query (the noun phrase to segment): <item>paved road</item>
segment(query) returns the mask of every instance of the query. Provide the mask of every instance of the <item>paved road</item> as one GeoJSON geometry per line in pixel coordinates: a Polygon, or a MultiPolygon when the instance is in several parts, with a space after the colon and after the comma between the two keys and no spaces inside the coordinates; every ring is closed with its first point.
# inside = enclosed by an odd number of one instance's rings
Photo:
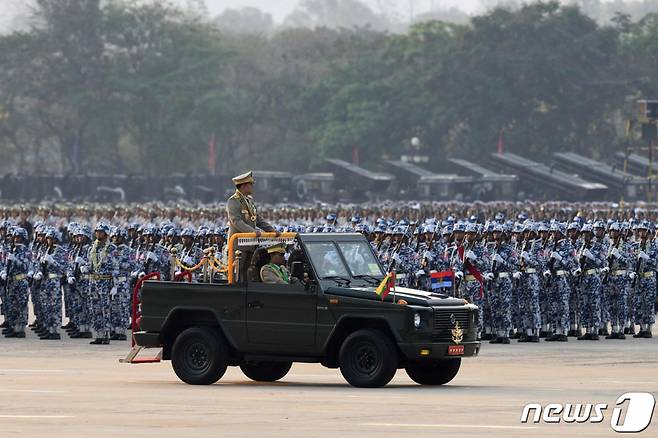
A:
{"type": "MultiPolygon", "coordinates": [[[[658,339],[590,342],[571,341],[567,344],[539,344],[485,345],[479,358],[465,360],[459,375],[450,385],[435,388],[417,386],[401,370],[387,388],[370,390],[352,388],[346,384],[338,370],[329,370],[315,364],[297,364],[280,383],[258,384],[250,381],[233,367],[218,384],[206,387],[188,386],[178,381],[168,362],[150,365],[122,365],[117,360],[128,352],[127,342],[114,342],[109,346],[91,346],[82,340],[40,341],[33,336],[23,340],[0,338],[0,437],[36,437],[61,438],[88,437],[341,437],[400,437],[437,436],[448,433],[461,437],[543,437],[568,436],[589,437],[618,436],[609,426],[614,401],[622,393],[633,391],[651,392],[658,397],[658,339]],[[610,407],[602,425],[520,424],[521,408],[528,402],[553,402],[608,403],[610,407]]],[[[658,437],[658,413],[654,413],[654,423],[639,436],[658,437]]]]}

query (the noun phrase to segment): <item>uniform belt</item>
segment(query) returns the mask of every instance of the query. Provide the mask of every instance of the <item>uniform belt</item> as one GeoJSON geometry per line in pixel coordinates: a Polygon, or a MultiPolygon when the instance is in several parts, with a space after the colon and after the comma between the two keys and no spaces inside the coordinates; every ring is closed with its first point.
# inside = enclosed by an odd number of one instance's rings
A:
{"type": "Polygon", "coordinates": [[[563,270],[559,270],[554,273],[558,276],[562,276],[567,275],[567,271],[563,270]]]}
{"type": "Polygon", "coordinates": [[[476,277],[472,275],[466,275],[465,278],[466,281],[477,281],[476,277]]]}
{"type": "Polygon", "coordinates": [[[27,278],[25,274],[19,274],[14,276],[14,281],[21,281],[27,278]]]}
{"type": "Polygon", "coordinates": [[[48,273],[48,279],[54,279],[59,277],[59,274],[50,273],[49,275],[48,273]]]}
{"type": "Polygon", "coordinates": [[[91,274],[90,277],[91,280],[101,281],[104,280],[111,280],[113,276],[109,275],[91,274]]]}
{"type": "Polygon", "coordinates": [[[650,278],[654,276],[655,272],[653,271],[649,271],[647,272],[643,272],[642,275],[645,278],[650,278]]]}
{"type": "Polygon", "coordinates": [[[593,275],[598,273],[598,270],[596,269],[589,269],[584,272],[584,275],[593,275]]]}
{"type": "Polygon", "coordinates": [[[498,278],[506,278],[510,276],[509,272],[502,272],[498,273],[498,278]]]}
{"type": "Polygon", "coordinates": [[[87,281],[91,279],[91,276],[88,274],[84,274],[86,275],[81,275],[81,279],[83,280],[87,280],[87,281]]]}
{"type": "Polygon", "coordinates": [[[626,270],[614,270],[616,271],[612,271],[612,275],[615,276],[620,276],[628,274],[626,270]]]}
{"type": "Polygon", "coordinates": [[[522,272],[529,274],[533,273],[537,273],[537,270],[533,268],[530,268],[526,269],[522,272]]]}
{"type": "Polygon", "coordinates": [[[119,282],[123,282],[127,281],[128,278],[124,276],[125,277],[117,277],[115,280],[119,282]]]}

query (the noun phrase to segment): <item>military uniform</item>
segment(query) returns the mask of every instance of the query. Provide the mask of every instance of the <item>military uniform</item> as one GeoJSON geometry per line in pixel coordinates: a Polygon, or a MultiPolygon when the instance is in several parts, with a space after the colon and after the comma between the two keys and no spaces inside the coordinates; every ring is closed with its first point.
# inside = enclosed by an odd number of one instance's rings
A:
{"type": "MultiPolygon", "coordinates": [[[[7,292],[3,297],[5,308],[5,328],[4,335],[8,337],[25,337],[25,330],[28,320],[28,279],[27,274],[31,267],[32,263],[30,251],[24,243],[20,243],[15,245],[13,249],[5,254],[5,260],[0,275],[5,283],[7,292]]],[[[14,231],[15,235],[19,235],[23,238],[23,242],[27,242],[27,232],[23,229],[14,231]]]]}
{"type": "MultiPolygon", "coordinates": [[[[227,200],[226,211],[228,218],[229,227],[228,240],[233,234],[240,233],[255,233],[259,229],[268,232],[274,232],[275,228],[261,217],[258,213],[254,202],[252,196],[243,194],[236,188],[236,192],[227,200]]],[[[240,279],[246,279],[247,271],[249,265],[254,251],[253,247],[243,247],[243,256],[241,261],[240,274],[240,279]]],[[[233,178],[233,183],[237,186],[254,183],[252,171],[233,178]]]]}
{"type": "Polygon", "coordinates": [[[542,255],[541,239],[529,239],[525,243],[520,254],[519,261],[518,289],[519,309],[521,322],[519,328],[525,331],[519,338],[519,342],[538,342],[541,325],[540,291],[541,283],[540,276],[544,269],[544,261],[542,255]]]}
{"type": "Polygon", "coordinates": [[[604,304],[607,308],[607,314],[610,320],[612,332],[607,338],[612,339],[624,339],[623,328],[628,318],[628,309],[627,300],[629,284],[629,279],[628,275],[632,268],[632,263],[631,248],[629,243],[623,241],[620,237],[616,244],[613,240],[608,248],[607,255],[607,271],[606,276],[607,280],[603,287],[605,299],[604,304]]]}
{"type": "Polygon", "coordinates": [[[576,270],[578,266],[575,250],[567,239],[559,238],[554,248],[555,250],[549,254],[549,261],[547,267],[552,263],[553,271],[548,270],[544,272],[545,277],[549,277],[550,286],[548,286],[547,295],[550,306],[549,320],[554,333],[547,341],[563,341],[567,340],[566,335],[570,325],[570,317],[569,300],[571,293],[568,279],[572,271],[576,270]]]}
{"type": "Polygon", "coordinates": [[[605,249],[601,242],[593,241],[586,243],[584,242],[579,252],[580,268],[580,278],[576,285],[578,288],[578,314],[581,322],[580,326],[588,331],[578,339],[593,340],[598,340],[598,331],[602,324],[601,318],[602,294],[602,281],[600,270],[605,266],[605,249]]]}
{"type": "Polygon", "coordinates": [[[42,281],[40,290],[41,302],[43,306],[42,327],[47,333],[43,334],[42,339],[60,339],[59,331],[62,321],[62,290],[61,279],[66,276],[66,272],[68,267],[67,258],[68,258],[66,249],[62,246],[58,244],[49,248],[41,257],[38,261],[40,270],[37,274],[42,281]]]}
{"type": "MultiPolygon", "coordinates": [[[[92,343],[97,344],[109,344],[110,330],[111,332],[111,297],[113,286],[113,279],[119,276],[118,263],[117,248],[114,244],[110,243],[109,239],[102,241],[97,239],[91,246],[87,259],[90,263],[82,269],[84,273],[89,273],[90,277],[90,286],[92,310],[92,326],[94,331],[95,339],[92,343]]],[[[104,231],[109,237],[109,227],[97,226],[95,231],[104,231]]]]}
{"type": "Polygon", "coordinates": [[[493,327],[498,337],[491,342],[501,342],[508,343],[507,337],[512,329],[512,273],[517,265],[517,256],[511,244],[506,243],[501,243],[498,247],[494,247],[491,257],[492,261],[492,268],[489,274],[492,282],[491,297],[492,319],[493,327]]]}
{"type": "Polygon", "coordinates": [[[651,239],[638,242],[636,250],[635,258],[638,269],[634,272],[635,276],[634,304],[635,316],[635,320],[640,326],[640,332],[633,337],[652,337],[651,330],[655,322],[656,276],[656,272],[658,261],[658,245],[651,239]]]}

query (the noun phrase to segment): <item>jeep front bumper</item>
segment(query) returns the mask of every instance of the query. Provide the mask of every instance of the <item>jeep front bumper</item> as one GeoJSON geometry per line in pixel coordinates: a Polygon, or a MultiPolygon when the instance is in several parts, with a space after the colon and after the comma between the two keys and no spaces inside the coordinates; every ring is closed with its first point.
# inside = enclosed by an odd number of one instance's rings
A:
{"type": "Polygon", "coordinates": [[[452,342],[416,343],[398,343],[398,346],[408,360],[437,359],[441,359],[463,357],[472,357],[478,355],[481,344],[479,341],[471,341],[458,344],[452,342]],[[459,346],[463,346],[463,354],[458,354],[461,350],[459,346]]]}

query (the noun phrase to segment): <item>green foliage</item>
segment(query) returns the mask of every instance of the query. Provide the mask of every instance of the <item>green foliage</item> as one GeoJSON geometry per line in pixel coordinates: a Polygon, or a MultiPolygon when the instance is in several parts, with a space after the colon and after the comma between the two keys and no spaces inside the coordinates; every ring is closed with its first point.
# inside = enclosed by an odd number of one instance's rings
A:
{"type": "MultiPolygon", "coordinates": [[[[629,95],[658,96],[658,15],[650,14],[637,21],[620,13],[607,25],[600,25],[575,7],[560,6],[558,2],[535,3],[514,9],[497,8],[462,25],[435,21],[418,22],[402,35],[378,31],[376,26],[350,29],[286,28],[270,35],[271,19],[254,11],[242,11],[241,21],[263,30],[253,35],[236,34],[230,24],[234,11],[211,22],[179,10],[172,3],[86,0],[38,0],[32,29],[0,37],[0,154],[0,172],[68,172],[76,170],[74,158],[79,145],[83,173],[164,173],[205,171],[209,137],[217,139],[218,171],[225,174],[249,168],[302,172],[317,169],[326,157],[349,159],[354,146],[360,149],[362,162],[372,166],[383,157],[403,154],[411,137],[418,136],[434,157],[465,156],[482,160],[493,150],[502,129],[507,150],[546,157],[559,150],[575,150],[601,158],[621,143],[614,130],[629,95]]],[[[313,21],[335,10],[308,0],[304,19],[313,21]]],[[[358,3],[352,0],[337,2],[344,6],[358,3]]]]}

